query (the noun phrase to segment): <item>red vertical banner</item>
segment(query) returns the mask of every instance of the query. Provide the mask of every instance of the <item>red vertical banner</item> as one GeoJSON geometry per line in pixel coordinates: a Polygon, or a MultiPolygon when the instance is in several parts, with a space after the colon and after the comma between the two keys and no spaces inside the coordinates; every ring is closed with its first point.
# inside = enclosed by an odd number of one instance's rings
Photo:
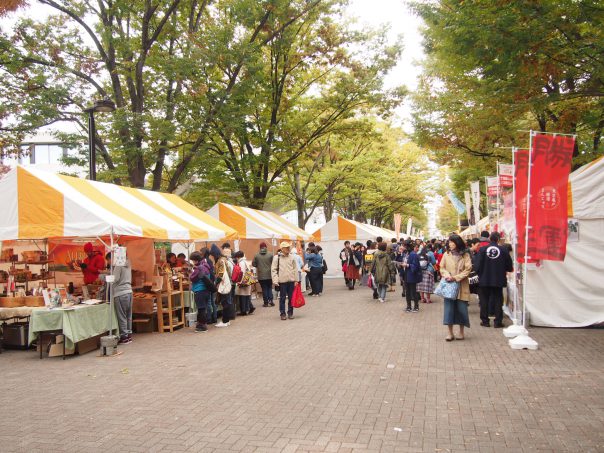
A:
{"type": "Polygon", "coordinates": [[[514,174],[515,184],[515,214],[517,241],[517,256],[520,263],[524,262],[527,206],[529,160],[529,150],[521,149],[516,150],[514,174]]]}
{"type": "Polygon", "coordinates": [[[563,261],[565,257],[568,233],[568,183],[575,141],[574,136],[563,136],[535,133],[532,139],[532,145],[530,185],[529,242],[529,254],[530,260],[542,260],[563,261]]]}

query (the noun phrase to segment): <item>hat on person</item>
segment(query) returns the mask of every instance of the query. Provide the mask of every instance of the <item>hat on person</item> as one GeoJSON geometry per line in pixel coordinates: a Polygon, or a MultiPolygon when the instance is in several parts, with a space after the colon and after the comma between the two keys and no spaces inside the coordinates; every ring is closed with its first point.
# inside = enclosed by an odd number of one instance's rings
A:
{"type": "Polygon", "coordinates": [[[267,248],[267,244],[265,242],[261,242],[259,245],[259,246],[262,250],[262,248],[267,248]]]}
{"type": "Polygon", "coordinates": [[[280,243],[280,248],[291,248],[291,243],[286,241],[280,243]]]}
{"type": "Polygon", "coordinates": [[[84,252],[87,253],[92,253],[94,249],[92,243],[88,242],[84,245],[84,252]]]}
{"type": "Polygon", "coordinates": [[[481,232],[480,237],[483,238],[487,239],[488,240],[490,236],[490,233],[487,231],[485,230],[481,232]]]}

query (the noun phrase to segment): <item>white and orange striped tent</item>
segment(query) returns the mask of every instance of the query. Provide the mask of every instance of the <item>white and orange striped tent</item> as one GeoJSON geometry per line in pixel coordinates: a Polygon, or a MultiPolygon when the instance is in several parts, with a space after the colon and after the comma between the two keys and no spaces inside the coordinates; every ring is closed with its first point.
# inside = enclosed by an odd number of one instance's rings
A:
{"type": "Polygon", "coordinates": [[[122,237],[147,238],[165,241],[182,241],[232,239],[237,237],[235,230],[217,220],[175,195],[125,187],[83,179],[17,166],[0,181],[0,198],[2,202],[2,215],[0,219],[0,241],[27,239],[101,237],[113,234],[122,237]]]}
{"type": "Polygon", "coordinates": [[[274,239],[279,240],[304,241],[308,241],[312,240],[312,235],[294,225],[276,213],[222,203],[218,203],[206,212],[216,219],[236,230],[240,239],[252,239],[267,240],[274,239]]]}
{"type": "MultiPolygon", "coordinates": [[[[382,237],[384,241],[390,242],[391,239],[397,237],[394,231],[371,225],[365,224],[339,216],[336,216],[319,229],[313,233],[316,242],[320,244],[323,250],[323,254],[328,266],[327,277],[342,276],[340,257],[340,252],[343,248],[345,241],[366,243],[367,240],[375,241],[377,237],[382,237]]],[[[406,237],[406,235],[401,234],[401,237],[406,237]]]]}
{"type": "Polygon", "coordinates": [[[374,240],[378,237],[382,237],[383,239],[388,241],[392,238],[397,237],[394,231],[344,218],[340,216],[336,216],[313,234],[317,242],[334,241],[357,241],[362,242],[368,240],[374,240]]]}

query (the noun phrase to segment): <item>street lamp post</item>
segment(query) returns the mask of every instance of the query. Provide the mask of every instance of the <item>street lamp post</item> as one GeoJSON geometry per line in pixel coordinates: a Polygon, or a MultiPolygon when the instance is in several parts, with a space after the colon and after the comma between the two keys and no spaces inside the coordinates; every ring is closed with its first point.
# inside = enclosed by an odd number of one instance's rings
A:
{"type": "Polygon", "coordinates": [[[115,110],[115,104],[108,98],[95,101],[93,105],[84,110],[89,116],[88,121],[89,143],[89,180],[96,181],[96,150],[95,141],[96,129],[94,115],[95,112],[111,112],[115,110]]]}

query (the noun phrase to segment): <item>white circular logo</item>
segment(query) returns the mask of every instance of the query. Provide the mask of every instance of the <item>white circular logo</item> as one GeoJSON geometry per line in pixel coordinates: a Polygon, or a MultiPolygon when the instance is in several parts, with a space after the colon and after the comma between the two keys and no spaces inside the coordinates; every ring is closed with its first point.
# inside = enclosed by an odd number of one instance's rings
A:
{"type": "Polygon", "coordinates": [[[486,255],[491,259],[497,259],[500,255],[500,249],[496,246],[489,246],[486,251],[486,255]]]}
{"type": "Polygon", "coordinates": [[[547,210],[554,210],[559,206],[560,202],[560,196],[558,191],[554,187],[550,186],[544,186],[539,190],[538,195],[539,202],[542,209],[547,210]]]}

